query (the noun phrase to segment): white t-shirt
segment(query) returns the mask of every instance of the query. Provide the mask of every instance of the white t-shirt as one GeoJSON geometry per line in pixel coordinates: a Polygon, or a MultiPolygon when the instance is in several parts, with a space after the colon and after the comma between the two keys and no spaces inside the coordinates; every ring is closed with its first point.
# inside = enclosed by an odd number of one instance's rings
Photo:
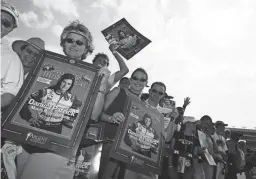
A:
{"type": "Polygon", "coordinates": [[[1,54],[2,52],[1,61],[1,95],[5,93],[10,93],[14,95],[16,95],[19,91],[23,83],[24,79],[24,73],[22,64],[19,58],[16,53],[9,49],[4,47],[5,46],[1,45],[1,54]]]}

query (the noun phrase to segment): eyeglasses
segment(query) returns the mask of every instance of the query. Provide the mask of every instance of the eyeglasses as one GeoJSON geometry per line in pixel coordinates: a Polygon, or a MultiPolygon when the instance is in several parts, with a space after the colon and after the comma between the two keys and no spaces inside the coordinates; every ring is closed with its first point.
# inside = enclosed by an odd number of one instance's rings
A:
{"type": "Polygon", "coordinates": [[[158,93],[160,95],[164,95],[164,93],[162,92],[160,92],[154,89],[152,89],[150,90],[154,93],[158,93]]]}
{"type": "Polygon", "coordinates": [[[137,81],[144,82],[148,81],[145,79],[141,79],[136,77],[132,77],[132,80],[137,81]]]}
{"type": "Polygon", "coordinates": [[[7,20],[2,18],[1,21],[2,25],[6,28],[10,28],[12,25],[12,23],[11,22],[7,20]]]}
{"type": "Polygon", "coordinates": [[[65,40],[66,42],[71,44],[75,42],[78,46],[81,46],[86,44],[84,43],[83,42],[79,40],[75,40],[71,38],[66,38],[65,40]]]}

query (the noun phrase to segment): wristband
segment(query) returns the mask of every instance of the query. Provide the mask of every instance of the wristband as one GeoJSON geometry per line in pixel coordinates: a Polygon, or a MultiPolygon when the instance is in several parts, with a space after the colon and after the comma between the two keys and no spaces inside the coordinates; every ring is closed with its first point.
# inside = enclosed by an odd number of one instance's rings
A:
{"type": "Polygon", "coordinates": [[[114,54],[114,55],[118,53],[117,52],[116,50],[111,53],[114,54]]]}
{"type": "Polygon", "coordinates": [[[112,121],[112,117],[111,115],[108,119],[108,121],[111,123],[115,123],[112,121]]]}
{"type": "Polygon", "coordinates": [[[100,93],[105,94],[107,92],[100,90],[97,92],[100,93]]]}

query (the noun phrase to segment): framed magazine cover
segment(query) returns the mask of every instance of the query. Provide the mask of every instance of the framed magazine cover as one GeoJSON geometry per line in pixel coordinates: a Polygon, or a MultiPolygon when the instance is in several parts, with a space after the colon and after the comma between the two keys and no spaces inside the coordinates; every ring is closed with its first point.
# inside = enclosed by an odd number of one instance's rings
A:
{"type": "Polygon", "coordinates": [[[68,157],[75,154],[82,137],[96,99],[101,80],[98,74],[98,69],[94,67],[90,64],[82,61],[78,61],[49,51],[43,51],[38,58],[38,62],[34,67],[27,77],[22,87],[11,106],[2,118],[2,137],[22,143],[25,143],[50,150],[60,155],[68,157]]]}
{"type": "Polygon", "coordinates": [[[161,119],[162,114],[161,114],[151,107],[148,106],[140,100],[131,98],[128,105],[128,110],[125,121],[121,123],[118,129],[117,133],[111,153],[111,157],[123,162],[127,164],[127,167],[141,172],[145,172],[160,173],[162,160],[164,153],[164,137],[163,135],[164,123],[161,119]]]}
{"type": "Polygon", "coordinates": [[[114,24],[103,30],[102,33],[110,45],[111,44],[115,44],[118,46],[117,51],[124,57],[128,60],[131,58],[148,45],[151,41],[140,33],[134,28],[133,28],[125,18],[123,18],[114,24]]]}

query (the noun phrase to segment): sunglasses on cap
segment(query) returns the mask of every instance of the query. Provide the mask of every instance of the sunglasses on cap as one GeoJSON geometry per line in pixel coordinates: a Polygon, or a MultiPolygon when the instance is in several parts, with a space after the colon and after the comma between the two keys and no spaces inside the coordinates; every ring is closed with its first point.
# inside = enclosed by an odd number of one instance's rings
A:
{"type": "Polygon", "coordinates": [[[78,46],[81,46],[86,44],[84,43],[83,42],[79,40],[75,40],[71,38],[66,38],[65,40],[66,42],[71,44],[75,42],[78,46]]]}
{"type": "Polygon", "coordinates": [[[2,17],[1,21],[2,25],[6,28],[10,28],[12,25],[12,23],[6,19],[3,19],[2,17]]]}
{"type": "Polygon", "coordinates": [[[157,91],[158,90],[152,89],[150,90],[154,93],[158,93],[160,95],[164,95],[165,93],[157,91]]]}
{"type": "Polygon", "coordinates": [[[141,79],[136,77],[132,77],[131,79],[135,81],[146,82],[148,80],[141,78],[141,79]]]}

